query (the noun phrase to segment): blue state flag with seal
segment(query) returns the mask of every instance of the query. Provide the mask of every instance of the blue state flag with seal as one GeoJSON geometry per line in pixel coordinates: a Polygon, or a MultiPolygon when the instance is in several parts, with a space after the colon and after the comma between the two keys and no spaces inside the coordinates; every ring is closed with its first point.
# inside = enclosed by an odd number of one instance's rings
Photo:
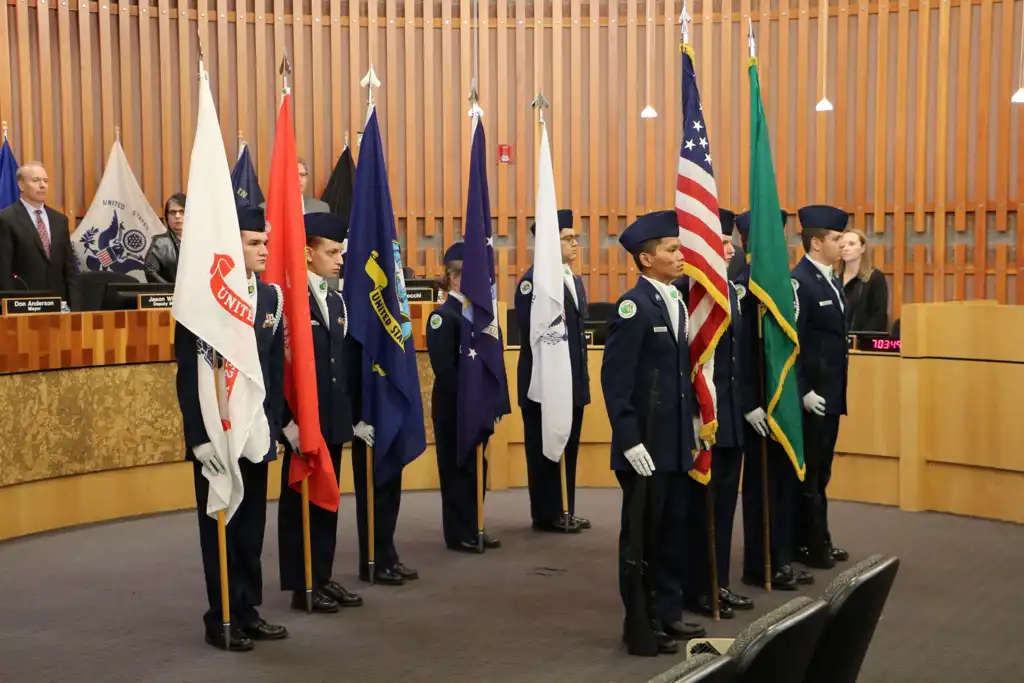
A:
{"type": "Polygon", "coordinates": [[[231,180],[234,193],[236,206],[241,207],[256,207],[262,205],[265,200],[258,182],[258,178],[251,159],[248,145],[243,143],[242,149],[236,162],[231,172],[231,180]]]}
{"type": "Polygon", "coordinates": [[[5,133],[0,151],[0,210],[4,209],[18,201],[21,196],[16,177],[18,164],[5,133]]]}
{"type": "Polygon", "coordinates": [[[353,194],[343,293],[348,304],[349,333],[361,348],[361,397],[361,412],[356,418],[374,427],[374,478],[377,483],[387,482],[426,450],[426,435],[409,305],[406,293],[402,263],[377,114],[375,109],[365,126],[353,194]]]}

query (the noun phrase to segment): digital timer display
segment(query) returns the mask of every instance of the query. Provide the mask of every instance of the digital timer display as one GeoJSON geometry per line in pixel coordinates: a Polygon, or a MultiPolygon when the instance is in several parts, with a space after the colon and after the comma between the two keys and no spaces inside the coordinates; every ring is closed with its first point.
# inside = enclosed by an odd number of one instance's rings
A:
{"type": "Polygon", "coordinates": [[[901,349],[901,343],[899,339],[878,338],[870,339],[870,350],[879,351],[890,351],[899,352],[901,349]]]}

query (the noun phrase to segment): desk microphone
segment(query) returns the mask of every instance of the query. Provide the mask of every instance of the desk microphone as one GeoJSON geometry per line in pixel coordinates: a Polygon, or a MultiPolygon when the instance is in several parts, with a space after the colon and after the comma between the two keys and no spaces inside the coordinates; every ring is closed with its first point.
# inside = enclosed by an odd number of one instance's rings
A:
{"type": "Polygon", "coordinates": [[[28,292],[29,288],[27,284],[17,273],[13,273],[13,277],[15,288],[28,292]]]}

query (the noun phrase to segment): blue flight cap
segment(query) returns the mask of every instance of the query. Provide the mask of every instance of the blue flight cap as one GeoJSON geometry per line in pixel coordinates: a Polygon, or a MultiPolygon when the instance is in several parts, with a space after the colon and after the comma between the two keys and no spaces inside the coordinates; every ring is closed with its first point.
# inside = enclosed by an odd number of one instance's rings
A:
{"type": "Polygon", "coordinates": [[[247,231],[261,233],[267,232],[267,227],[264,209],[257,207],[239,207],[237,210],[238,221],[240,231],[247,231]]]}
{"type": "Polygon", "coordinates": [[[731,210],[720,208],[719,212],[722,236],[730,238],[733,232],[736,215],[731,210]]]}
{"type": "Polygon", "coordinates": [[[320,237],[341,243],[346,239],[348,230],[348,221],[344,217],[329,213],[318,212],[304,215],[305,232],[307,237],[320,237]]]}
{"type": "Polygon", "coordinates": [[[443,260],[444,266],[454,261],[463,261],[464,242],[457,242],[448,247],[444,253],[443,260]]]}
{"type": "Polygon", "coordinates": [[[635,255],[640,253],[640,246],[649,240],[680,236],[677,215],[674,210],[652,212],[639,217],[622,232],[619,237],[619,242],[626,250],[635,255]]]}
{"type": "MultiPolygon", "coordinates": [[[[572,229],[573,225],[573,214],[572,210],[567,209],[557,210],[557,214],[559,231],[567,229],[572,229]]],[[[535,235],[536,227],[536,222],[532,223],[530,228],[531,234],[535,235]]]]}
{"type": "MultiPolygon", "coordinates": [[[[750,223],[750,214],[749,210],[735,216],[735,226],[745,241],[749,235],[750,223]]],[[[782,226],[785,227],[789,215],[784,209],[780,209],[782,226]]]]}
{"type": "Polygon", "coordinates": [[[827,205],[813,205],[799,208],[798,215],[802,228],[817,228],[841,232],[845,230],[849,217],[847,213],[841,209],[827,205]]]}

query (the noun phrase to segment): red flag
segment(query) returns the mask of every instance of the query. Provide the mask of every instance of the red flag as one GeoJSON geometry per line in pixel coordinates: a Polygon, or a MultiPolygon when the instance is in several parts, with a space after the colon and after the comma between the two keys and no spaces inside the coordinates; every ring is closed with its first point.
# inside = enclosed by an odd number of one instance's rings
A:
{"type": "Polygon", "coordinates": [[[304,252],[305,236],[302,201],[297,174],[298,161],[295,146],[291,108],[291,94],[283,97],[277,122],[266,206],[266,217],[271,229],[266,270],[261,278],[264,282],[278,284],[284,293],[283,311],[285,354],[285,398],[299,428],[301,457],[292,457],[288,477],[289,485],[298,491],[304,479],[309,478],[310,503],[333,512],[338,509],[340,498],[338,482],[320,426],[315,364],[304,252]]]}

